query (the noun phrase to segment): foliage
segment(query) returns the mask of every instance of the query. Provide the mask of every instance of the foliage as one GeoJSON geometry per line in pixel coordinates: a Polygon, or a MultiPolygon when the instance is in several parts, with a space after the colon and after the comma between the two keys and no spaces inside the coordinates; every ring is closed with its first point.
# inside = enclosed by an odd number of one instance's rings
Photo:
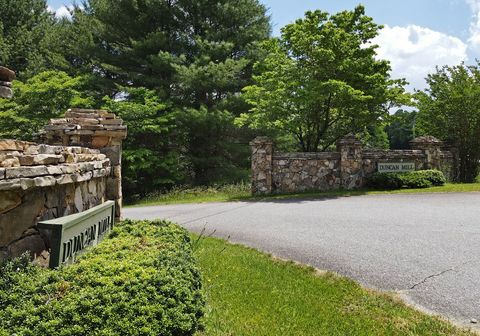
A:
{"type": "Polygon", "coordinates": [[[24,82],[18,81],[13,81],[13,87],[15,94],[13,100],[9,100],[0,98],[0,137],[9,138],[31,139],[36,132],[47,123],[50,118],[62,117],[67,109],[71,107],[91,107],[94,103],[85,87],[86,81],[86,77],[71,77],[64,72],[52,71],[49,71],[40,73],[24,82]]]}
{"type": "Polygon", "coordinates": [[[128,126],[129,135],[124,142],[122,167],[123,185],[127,201],[138,196],[143,197],[155,190],[167,189],[186,180],[188,173],[188,159],[182,151],[182,146],[184,137],[183,130],[177,125],[177,113],[171,105],[161,101],[154,91],[143,88],[124,88],[125,100],[114,100],[108,97],[104,98],[104,108],[115,112],[128,126]]]}
{"type": "Polygon", "coordinates": [[[338,139],[349,133],[357,133],[363,131],[365,127],[376,123],[395,104],[401,102],[406,103],[406,97],[403,93],[403,81],[390,79],[390,66],[387,60],[376,60],[376,45],[372,45],[371,40],[377,36],[380,28],[371,18],[365,15],[364,7],[360,5],[353,11],[345,11],[332,15],[321,11],[307,12],[305,18],[283,27],[281,38],[271,40],[263,44],[264,51],[268,54],[265,59],[256,64],[257,75],[254,76],[255,84],[245,88],[245,97],[252,106],[251,113],[245,113],[236,121],[242,125],[248,125],[253,128],[279,129],[286,133],[294,135],[301,150],[310,152],[329,148],[338,139]]]}
{"type": "Polygon", "coordinates": [[[387,133],[390,146],[391,149],[410,149],[410,141],[415,138],[415,129],[416,125],[417,112],[410,112],[400,109],[394,114],[388,117],[389,123],[385,129],[387,133]]]}
{"type": "Polygon", "coordinates": [[[368,186],[373,188],[386,189],[413,188],[429,188],[433,186],[443,186],[447,182],[443,172],[436,170],[421,170],[417,171],[402,173],[380,173],[378,172],[371,175],[368,179],[368,186]]]}
{"type": "Polygon", "coordinates": [[[419,128],[422,133],[435,136],[456,146],[459,153],[459,170],[458,174],[460,182],[473,182],[477,176],[479,171],[478,163],[480,158],[480,62],[475,65],[469,66],[462,64],[457,66],[437,68],[436,72],[428,76],[427,81],[429,88],[417,95],[419,112],[418,117],[419,128]]]}
{"type": "Polygon", "coordinates": [[[388,139],[388,135],[385,130],[385,123],[380,121],[376,124],[373,124],[366,127],[364,131],[359,135],[356,136],[361,140],[365,148],[370,149],[368,148],[377,149],[390,149],[389,141],[388,139]]]}
{"type": "Polygon", "coordinates": [[[385,189],[396,189],[401,188],[403,184],[399,173],[383,173],[377,172],[368,177],[367,185],[372,188],[385,189]]]}
{"type": "Polygon", "coordinates": [[[28,263],[27,257],[9,262],[0,267],[0,335],[97,335],[193,335],[199,327],[199,319],[203,314],[203,300],[199,273],[193,259],[191,242],[185,230],[168,222],[126,221],[114,229],[111,237],[83,256],[73,265],[57,270],[46,270],[28,263]]]}
{"type": "Polygon", "coordinates": [[[197,187],[177,186],[165,193],[153,193],[142,199],[134,201],[134,205],[138,206],[171,204],[186,203],[220,202],[227,201],[236,201],[251,198],[250,184],[241,182],[243,183],[224,185],[202,186],[197,187]]]}
{"type": "MultiPolygon", "coordinates": [[[[177,113],[176,123],[168,126],[182,131],[180,137],[169,142],[177,141],[180,150],[166,158],[168,166],[179,158],[185,159],[188,166],[190,182],[197,184],[208,184],[224,180],[235,181],[238,169],[247,167],[249,152],[246,144],[251,137],[250,132],[240,130],[233,125],[234,118],[247,109],[245,102],[238,97],[242,88],[251,83],[252,64],[259,58],[256,43],[269,37],[270,25],[265,6],[256,0],[222,0],[213,2],[209,0],[192,1],[188,0],[171,1],[165,0],[139,1],[133,0],[88,0],[83,8],[77,7],[74,11],[71,26],[66,32],[72,48],[66,48],[65,58],[71,62],[73,70],[95,75],[95,87],[112,99],[128,87],[143,88],[154,91],[160,101],[177,113]]],[[[157,165],[159,158],[154,157],[157,151],[142,150],[140,162],[144,163],[150,159],[157,165]]],[[[129,136],[138,136],[137,143],[150,134],[139,129],[129,136]]],[[[179,173],[167,177],[175,183],[183,172],[184,164],[179,173]]],[[[141,179],[148,180],[150,175],[142,173],[145,169],[136,169],[141,179]]]]}
{"type": "Polygon", "coordinates": [[[56,21],[53,14],[48,11],[46,0],[0,0],[0,13],[2,14],[0,18],[0,64],[5,65],[18,72],[20,79],[25,79],[41,71],[44,71],[62,62],[62,58],[55,46],[59,46],[59,42],[56,38],[56,21]]]}
{"type": "Polygon", "coordinates": [[[433,186],[433,183],[425,176],[424,175],[417,172],[411,172],[407,173],[401,174],[400,178],[402,182],[402,186],[406,188],[413,188],[411,189],[417,188],[421,189],[422,188],[428,188],[433,186]]]}
{"type": "Polygon", "coordinates": [[[191,164],[192,181],[199,185],[207,185],[213,182],[220,183],[227,181],[233,183],[238,182],[239,178],[239,169],[248,167],[249,148],[244,145],[240,145],[236,143],[241,135],[235,133],[233,125],[233,116],[229,111],[225,110],[211,109],[204,106],[197,109],[191,108],[181,109],[178,115],[178,122],[184,129],[186,134],[185,141],[185,148],[191,164]]]}
{"type": "Polygon", "coordinates": [[[252,43],[267,38],[270,29],[265,7],[255,0],[243,0],[239,1],[225,0],[213,2],[206,0],[195,1],[185,0],[175,1],[159,0],[145,1],[125,0],[120,2],[115,0],[88,0],[83,11],[78,7],[73,16],[74,27],[79,32],[86,33],[88,37],[76,36],[76,42],[83,44],[76,60],[78,65],[86,64],[99,75],[117,84],[155,89],[162,94],[161,98],[176,96],[185,101],[190,100],[193,106],[198,107],[202,104],[211,106],[242,87],[242,76],[246,75],[244,69],[249,64],[248,57],[252,43]]]}
{"type": "Polygon", "coordinates": [[[426,179],[431,182],[434,186],[442,186],[446,184],[447,182],[446,178],[443,173],[443,172],[436,170],[423,170],[414,172],[410,173],[412,174],[416,174],[426,179]]]}
{"type": "Polygon", "coordinates": [[[266,336],[289,335],[447,335],[473,335],[473,333],[457,328],[442,320],[412,308],[390,295],[364,289],[355,282],[331,273],[318,271],[312,268],[274,259],[269,255],[238,245],[233,245],[225,241],[211,238],[204,238],[199,240],[198,246],[195,251],[203,279],[208,304],[205,319],[205,332],[199,335],[259,335],[266,336]]]}

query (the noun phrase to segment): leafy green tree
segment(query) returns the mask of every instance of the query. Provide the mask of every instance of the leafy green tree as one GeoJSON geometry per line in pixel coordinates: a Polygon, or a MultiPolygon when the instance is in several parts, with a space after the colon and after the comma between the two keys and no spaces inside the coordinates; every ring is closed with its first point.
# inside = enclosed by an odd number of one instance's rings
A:
{"type": "Polygon", "coordinates": [[[303,151],[315,151],[328,149],[339,138],[349,133],[359,133],[367,126],[376,123],[394,104],[402,101],[403,87],[404,81],[390,79],[390,67],[387,61],[376,59],[376,46],[371,43],[381,27],[366,15],[363,6],[358,6],[352,11],[345,11],[332,15],[321,11],[307,12],[304,18],[286,26],[282,30],[281,38],[271,40],[263,45],[268,56],[256,65],[257,74],[254,78],[256,84],[245,88],[245,97],[252,106],[251,113],[243,114],[238,120],[239,124],[257,128],[279,129],[295,136],[299,148],[303,151]]]}
{"type": "Polygon", "coordinates": [[[29,79],[25,82],[17,81],[13,81],[14,97],[12,100],[0,98],[0,137],[7,138],[15,138],[29,140],[52,118],[62,117],[67,109],[71,107],[91,107],[95,102],[89,95],[85,87],[86,77],[71,77],[64,72],[52,71],[47,71],[39,74],[29,79]]]}
{"type": "Polygon", "coordinates": [[[388,118],[389,122],[385,129],[388,135],[388,140],[390,144],[390,149],[410,149],[410,141],[415,138],[415,132],[417,113],[414,111],[411,112],[400,109],[395,113],[388,118]]]}
{"type": "Polygon", "coordinates": [[[122,171],[124,192],[127,202],[137,197],[143,197],[154,191],[165,190],[177,184],[181,184],[188,180],[189,168],[189,162],[182,147],[185,135],[177,124],[178,113],[172,105],[161,101],[154,91],[143,88],[132,88],[124,90],[128,97],[122,100],[116,100],[106,97],[104,108],[113,111],[124,120],[128,126],[129,134],[123,145],[123,158],[122,171]]]}
{"type": "Polygon", "coordinates": [[[456,146],[459,153],[459,170],[458,174],[460,182],[474,182],[479,172],[480,148],[480,62],[475,65],[469,66],[462,64],[457,66],[437,68],[436,72],[426,77],[429,88],[417,95],[419,112],[418,117],[418,128],[424,134],[429,134],[435,136],[456,146]]]}
{"type": "Polygon", "coordinates": [[[365,148],[378,149],[389,149],[390,147],[387,133],[385,130],[385,122],[378,122],[378,123],[367,126],[364,131],[359,134],[360,139],[361,138],[365,148]]]}
{"type": "Polygon", "coordinates": [[[18,72],[20,79],[24,79],[49,68],[55,68],[56,62],[61,62],[62,58],[53,44],[56,35],[55,30],[56,21],[54,15],[48,11],[46,0],[0,0],[0,64],[5,65],[18,72]]]}

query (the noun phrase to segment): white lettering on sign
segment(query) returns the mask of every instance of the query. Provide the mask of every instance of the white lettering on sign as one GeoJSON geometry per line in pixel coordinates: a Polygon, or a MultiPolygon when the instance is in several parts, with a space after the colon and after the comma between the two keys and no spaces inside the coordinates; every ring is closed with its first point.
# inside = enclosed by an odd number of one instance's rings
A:
{"type": "Polygon", "coordinates": [[[404,172],[415,171],[415,163],[413,162],[389,162],[387,163],[378,163],[378,172],[384,173],[395,172],[404,172]]]}

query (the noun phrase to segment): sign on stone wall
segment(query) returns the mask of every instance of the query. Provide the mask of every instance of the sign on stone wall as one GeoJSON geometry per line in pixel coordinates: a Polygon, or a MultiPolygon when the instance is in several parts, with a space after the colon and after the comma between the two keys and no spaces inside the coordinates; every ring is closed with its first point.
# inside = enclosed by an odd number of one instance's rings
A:
{"type": "Polygon", "coordinates": [[[49,268],[55,268],[61,265],[74,262],[77,255],[84,251],[87,247],[97,245],[106,235],[113,228],[115,215],[115,201],[107,201],[107,202],[83,212],[76,214],[38,223],[38,228],[51,231],[51,247],[49,268]]]}
{"type": "Polygon", "coordinates": [[[393,173],[404,172],[415,171],[415,163],[413,162],[382,162],[384,163],[379,162],[378,165],[378,172],[383,173],[393,173]]]}

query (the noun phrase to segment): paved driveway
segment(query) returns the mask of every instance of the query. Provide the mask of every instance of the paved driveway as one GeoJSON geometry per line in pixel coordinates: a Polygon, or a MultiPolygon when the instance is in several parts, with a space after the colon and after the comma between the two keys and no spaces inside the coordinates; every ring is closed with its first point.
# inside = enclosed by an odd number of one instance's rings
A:
{"type": "Polygon", "coordinates": [[[462,324],[469,324],[471,319],[480,320],[480,193],[445,194],[377,195],[331,198],[316,200],[294,200],[177,205],[124,209],[124,216],[133,219],[145,219],[164,218],[174,221],[193,231],[199,232],[205,227],[208,233],[215,231],[214,235],[266,251],[280,257],[307,263],[321,269],[331,270],[356,280],[368,287],[398,292],[411,302],[423,308],[443,315],[462,324]]]}

